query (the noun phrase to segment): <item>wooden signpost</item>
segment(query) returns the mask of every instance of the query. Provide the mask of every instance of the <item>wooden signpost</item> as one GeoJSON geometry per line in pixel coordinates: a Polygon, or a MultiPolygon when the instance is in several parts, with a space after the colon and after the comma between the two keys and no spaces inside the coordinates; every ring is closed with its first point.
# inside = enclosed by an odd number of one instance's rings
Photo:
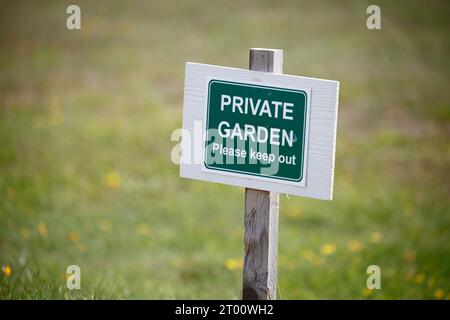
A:
{"type": "Polygon", "coordinates": [[[180,176],[182,177],[245,187],[244,243],[245,248],[242,298],[256,300],[276,299],[277,269],[279,192],[327,200],[332,200],[339,82],[329,80],[283,75],[283,51],[271,49],[250,49],[250,70],[223,67],[192,63],[187,63],[186,68],[183,119],[183,128],[189,135],[183,137],[180,164],[180,176]]]}
{"type": "MultiPolygon", "coordinates": [[[[244,247],[243,284],[242,298],[245,300],[270,300],[276,298],[278,255],[278,221],[279,199],[278,193],[274,192],[245,188],[244,240],[244,247]]],[[[283,50],[250,49],[249,69],[254,71],[271,72],[281,74],[283,73],[283,50]]]]}

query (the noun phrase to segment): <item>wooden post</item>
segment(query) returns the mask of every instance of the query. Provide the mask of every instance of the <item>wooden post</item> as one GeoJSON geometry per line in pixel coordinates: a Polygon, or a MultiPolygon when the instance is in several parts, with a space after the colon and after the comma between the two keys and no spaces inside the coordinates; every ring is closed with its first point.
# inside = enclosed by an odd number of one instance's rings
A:
{"type": "MultiPolygon", "coordinates": [[[[245,231],[244,240],[245,250],[243,274],[243,287],[242,296],[243,300],[276,300],[278,252],[278,221],[279,199],[278,193],[247,188],[245,189],[245,210],[244,225],[245,231]]],[[[249,69],[256,71],[279,73],[283,73],[283,50],[253,48],[255,49],[250,49],[249,69]]]]}

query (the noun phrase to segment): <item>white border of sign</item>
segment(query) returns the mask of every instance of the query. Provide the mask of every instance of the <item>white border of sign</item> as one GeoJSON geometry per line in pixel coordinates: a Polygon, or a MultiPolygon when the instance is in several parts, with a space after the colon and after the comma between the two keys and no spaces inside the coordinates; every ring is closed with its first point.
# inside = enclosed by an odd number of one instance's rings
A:
{"type": "Polygon", "coordinates": [[[242,69],[187,62],[186,66],[183,115],[183,128],[191,134],[190,146],[184,141],[181,149],[188,148],[201,151],[202,159],[197,162],[180,160],[180,176],[193,179],[271,191],[327,200],[332,200],[338,105],[339,82],[335,81],[295,76],[253,71],[242,69]],[[203,162],[205,130],[204,117],[207,106],[208,82],[211,78],[222,80],[284,88],[302,90],[309,89],[309,135],[306,158],[306,185],[302,186],[275,179],[262,179],[258,177],[246,176],[242,174],[231,174],[224,175],[223,172],[212,170],[202,170],[203,162]],[[194,127],[195,122],[202,122],[200,138],[194,127]]]}

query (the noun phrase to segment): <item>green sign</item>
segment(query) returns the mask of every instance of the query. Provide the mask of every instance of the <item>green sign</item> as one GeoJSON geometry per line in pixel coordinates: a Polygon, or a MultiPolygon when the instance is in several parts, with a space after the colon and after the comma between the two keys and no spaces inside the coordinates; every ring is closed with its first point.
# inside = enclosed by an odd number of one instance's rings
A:
{"type": "Polygon", "coordinates": [[[207,132],[205,146],[204,164],[207,169],[223,172],[227,174],[242,174],[260,177],[264,179],[273,179],[287,181],[304,185],[304,175],[306,156],[306,137],[308,110],[308,92],[301,90],[286,89],[259,85],[217,80],[211,80],[208,84],[208,91],[206,117],[206,126],[207,132]]]}

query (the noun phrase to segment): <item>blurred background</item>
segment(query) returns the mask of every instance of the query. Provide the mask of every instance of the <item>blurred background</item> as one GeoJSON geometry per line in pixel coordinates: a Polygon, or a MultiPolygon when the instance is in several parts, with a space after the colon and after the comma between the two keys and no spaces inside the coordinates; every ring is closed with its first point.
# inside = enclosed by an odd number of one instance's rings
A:
{"type": "Polygon", "coordinates": [[[5,1],[0,8],[0,299],[59,299],[135,298],[140,299],[240,299],[242,282],[244,189],[240,188],[179,178],[179,168],[170,161],[170,153],[176,142],[169,141],[172,130],[181,127],[184,71],[186,61],[247,68],[249,47],[284,48],[284,73],[341,81],[334,195],[332,202],[282,195],[280,209],[278,299],[450,299],[450,108],[449,103],[450,3],[446,1],[375,1],[381,8],[381,30],[366,29],[367,7],[373,1],[130,1],[5,1]],[[81,30],[66,29],[66,7],[72,3],[81,6],[81,30]],[[366,267],[375,263],[381,267],[381,290],[366,289],[366,267]],[[65,269],[71,264],[81,267],[81,290],[67,290],[65,269]]]}

